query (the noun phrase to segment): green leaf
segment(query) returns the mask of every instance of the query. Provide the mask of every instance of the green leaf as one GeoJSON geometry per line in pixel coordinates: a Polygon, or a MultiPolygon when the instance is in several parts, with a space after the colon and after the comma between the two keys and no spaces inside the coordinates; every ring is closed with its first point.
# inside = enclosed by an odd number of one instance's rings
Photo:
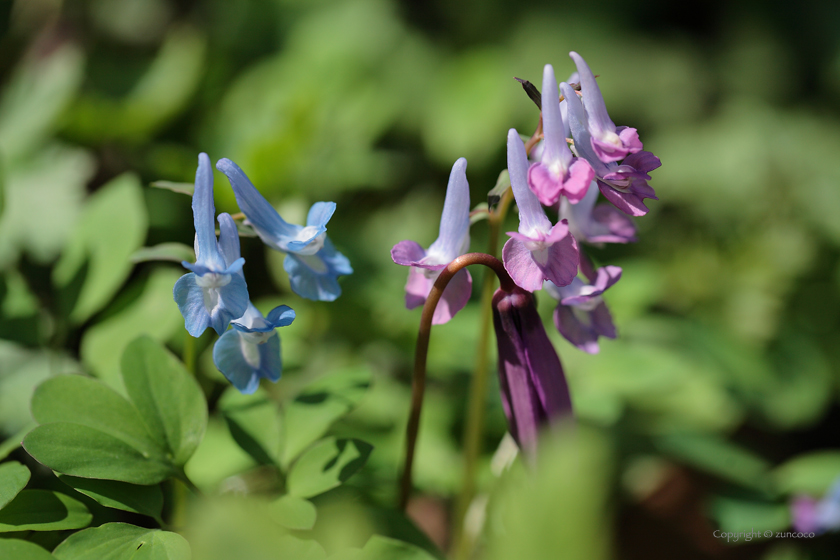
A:
{"type": "Polygon", "coordinates": [[[75,95],[84,75],[84,58],[82,49],[66,41],[60,47],[38,56],[24,57],[20,67],[16,69],[4,91],[0,105],[0,148],[7,162],[15,160],[35,149],[54,130],[58,118],[75,95]]]}
{"type": "Polygon", "coordinates": [[[289,529],[298,530],[311,530],[315,523],[317,515],[317,511],[313,503],[297,496],[289,495],[285,495],[271,503],[269,511],[271,518],[279,524],[289,529]]]}
{"type": "Polygon", "coordinates": [[[143,419],[137,409],[129,401],[101,382],[91,378],[74,375],[52,377],[40,385],[33,396],[31,406],[34,419],[41,425],[58,422],[81,425],[111,436],[122,441],[136,449],[142,455],[163,457],[162,445],[152,437],[144,427],[143,419]]]}
{"type": "Polygon", "coordinates": [[[262,464],[276,464],[278,460],[280,451],[282,434],[279,411],[276,403],[269,398],[267,392],[263,389],[258,389],[253,395],[244,395],[231,386],[225,392],[219,402],[219,408],[223,414],[231,434],[237,444],[257,461],[262,464]]]}
{"type": "Polygon", "coordinates": [[[378,535],[373,535],[365,545],[358,560],[435,560],[435,557],[420,548],[408,543],[394,539],[385,537],[378,535]]]}
{"type": "Polygon", "coordinates": [[[92,195],[86,202],[81,215],[60,259],[53,271],[53,282],[60,287],[67,286],[87,262],[87,270],[83,285],[70,315],[71,320],[79,324],[102,308],[113,296],[126,279],[133,266],[129,258],[142,244],[145,239],[148,221],[140,181],[134,174],[126,173],[112,180],[92,195]]]}
{"type": "Polygon", "coordinates": [[[50,146],[20,165],[8,170],[4,187],[4,212],[0,218],[0,270],[16,261],[23,250],[37,262],[46,264],[54,260],[65,246],[68,237],[75,226],[85,194],[85,187],[95,170],[95,161],[87,151],[55,144],[50,146]]]}
{"type": "Polygon", "coordinates": [[[121,481],[142,485],[156,484],[177,474],[175,467],[164,458],[162,449],[154,448],[152,452],[140,449],[120,438],[102,431],[78,424],[58,422],[39,426],[27,435],[23,442],[25,450],[38,461],[56,471],[74,476],[121,481]]]}
{"type": "Polygon", "coordinates": [[[29,530],[38,531],[50,531],[82,528],[87,526],[93,517],[82,503],[61,493],[43,490],[23,490],[7,505],[0,512],[0,532],[13,532],[29,530]]]}
{"type": "Polygon", "coordinates": [[[804,493],[816,497],[822,497],[840,476],[840,450],[823,450],[797,456],[787,461],[773,470],[772,475],[776,487],[782,494],[804,493]]]}
{"type": "Polygon", "coordinates": [[[172,298],[172,292],[174,284],[180,276],[178,271],[159,267],[151,275],[138,299],[121,312],[102,321],[87,329],[82,339],[80,352],[83,361],[95,375],[120,391],[124,389],[122,379],[119,374],[121,357],[128,343],[140,336],[146,334],[158,340],[165,340],[178,330],[182,330],[184,325],[182,316],[172,298]]]}
{"type": "Polygon", "coordinates": [[[160,522],[160,518],[163,506],[163,493],[159,485],[144,486],[109,480],[102,480],[87,478],[81,478],[59,474],[59,480],[81,493],[91,498],[103,506],[149,516],[160,522]]]}
{"type": "Polygon", "coordinates": [[[38,425],[33,422],[26,425],[18,432],[1,443],[0,444],[0,462],[4,459],[12,452],[21,446],[21,442],[28,432],[38,425]]]}
{"type": "Polygon", "coordinates": [[[6,506],[26,485],[31,475],[29,469],[25,466],[15,461],[0,464],[0,509],[6,506]]]}
{"type": "Polygon", "coordinates": [[[318,495],[338,486],[343,483],[364,466],[373,449],[372,445],[357,439],[338,439],[331,437],[318,443],[302,455],[293,465],[287,480],[288,491],[290,495],[306,498],[318,495]]]}
{"type": "Polygon", "coordinates": [[[143,528],[124,523],[108,523],[99,527],[86,529],[70,536],[53,551],[53,555],[59,560],[189,560],[191,556],[190,546],[186,540],[176,533],[153,529],[143,528]]]}
{"type": "Polygon", "coordinates": [[[285,435],[282,464],[287,465],[312,443],[324,435],[331,424],[349,412],[362,398],[370,385],[371,375],[369,370],[361,368],[339,370],[310,384],[291,402],[284,406],[284,415],[285,435]]]}
{"type": "Polygon", "coordinates": [[[764,459],[718,436],[692,433],[684,433],[661,436],[655,442],[658,448],[694,467],[735,483],[766,493],[770,492],[769,466],[764,459]]]}
{"type": "Polygon", "coordinates": [[[766,530],[777,531],[790,527],[791,522],[789,506],[785,503],[775,503],[734,499],[721,497],[717,497],[711,504],[711,514],[717,521],[722,531],[738,533],[757,530],[763,533],[766,530]]]}
{"type": "Polygon", "coordinates": [[[207,424],[207,405],[202,391],[194,377],[187,372],[179,360],[152,338],[144,336],[130,343],[123,354],[122,363],[123,379],[128,395],[139,411],[142,423],[155,440],[165,445],[168,459],[178,466],[183,466],[193,453],[200,442],[207,424]]]}
{"type": "Polygon", "coordinates": [[[195,253],[193,248],[185,244],[174,242],[168,242],[156,245],[152,247],[143,247],[134,252],[129,258],[131,262],[135,263],[151,261],[167,261],[179,263],[183,261],[195,262],[195,253]]]}
{"type": "Polygon", "coordinates": [[[7,560],[55,560],[55,557],[43,548],[33,543],[17,539],[0,539],[0,558],[7,560]]]}
{"type": "Polygon", "coordinates": [[[194,183],[182,183],[160,180],[151,183],[150,186],[152,187],[169,190],[178,193],[192,196],[195,188],[194,183]]]}

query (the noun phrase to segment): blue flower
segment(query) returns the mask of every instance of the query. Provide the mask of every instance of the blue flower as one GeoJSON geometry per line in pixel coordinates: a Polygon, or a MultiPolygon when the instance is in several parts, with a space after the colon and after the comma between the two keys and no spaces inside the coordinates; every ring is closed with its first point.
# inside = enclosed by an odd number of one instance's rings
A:
{"type": "Polygon", "coordinates": [[[287,253],[283,268],[289,273],[292,290],[299,295],[308,299],[333,302],[342,292],[337,280],[337,276],[353,274],[348,258],[336,251],[326,234],[326,225],[335,211],[335,202],[317,202],[311,208],[308,214],[306,227],[287,223],[258,191],[240,168],[229,159],[223,158],[217,162],[217,169],[227,176],[233,189],[238,205],[263,242],[273,249],[287,253]]]}
{"type": "MultiPolygon", "coordinates": [[[[181,277],[174,286],[173,295],[185,320],[185,327],[191,336],[199,337],[209,325],[220,335],[225,332],[231,320],[241,317],[247,309],[249,298],[246,283],[241,272],[244,261],[239,255],[239,242],[235,227],[222,227],[219,241],[215,234],[215,210],[213,200],[213,180],[211,163],[206,153],[200,153],[192,205],[194,217],[196,263],[182,262],[183,266],[192,272],[181,277]],[[236,250],[232,250],[234,243],[236,250]]],[[[234,225],[230,215],[221,214],[218,221],[223,225],[229,220],[229,225],[234,225]]]]}
{"type": "Polygon", "coordinates": [[[216,343],[213,350],[213,357],[215,365],[242,394],[250,394],[257,390],[261,377],[276,383],[280,377],[282,369],[280,339],[275,328],[291,325],[295,317],[295,313],[290,307],[283,305],[276,307],[265,317],[249,302],[246,312],[242,317],[230,323],[233,328],[223,334],[216,343]]]}

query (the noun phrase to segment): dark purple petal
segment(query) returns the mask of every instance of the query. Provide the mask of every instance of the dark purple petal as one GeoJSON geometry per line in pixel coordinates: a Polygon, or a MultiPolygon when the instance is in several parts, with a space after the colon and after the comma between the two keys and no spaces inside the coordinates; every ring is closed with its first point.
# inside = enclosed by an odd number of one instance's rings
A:
{"type": "Polygon", "coordinates": [[[631,166],[640,172],[647,173],[660,167],[661,166],[661,162],[659,158],[650,152],[646,151],[642,151],[628,155],[622,162],[622,166],[625,165],[631,166]]]}
{"type": "Polygon", "coordinates": [[[551,245],[548,249],[548,258],[546,264],[541,266],[544,273],[544,278],[551,281],[559,286],[569,285],[576,276],[579,262],[579,252],[576,241],[572,235],[566,235],[562,240],[551,245]]]}
{"type": "Polygon", "coordinates": [[[610,313],[605,303],[601,302],[597,307],[590,312],[591,326],[592,330],[598,335],[613,339],[617,338],[617,333],[610,313]]]}
{"type": "Polygon", "coordinates": [[[601,192],[614,206],[626,214],[633,216],[641,216],[646,214],[649,210],[643,202],[644,198],[653,198],[651,197],[641,197],[631,190],[618,190],[598,180],[598,185],[601,192]]]}
{"type": "Polygon", "coordinates": [[[522,449],[531,454],[535,452],[538,430],[556,420],[572,413],[572,405],[569,391],[559,359],[545,331],[531,294],[519,289],[512,292],[505,292],[499,289],[493,297],[493,313],[499,359],[499,372],[503,403],[512,435],[522,449]]]}

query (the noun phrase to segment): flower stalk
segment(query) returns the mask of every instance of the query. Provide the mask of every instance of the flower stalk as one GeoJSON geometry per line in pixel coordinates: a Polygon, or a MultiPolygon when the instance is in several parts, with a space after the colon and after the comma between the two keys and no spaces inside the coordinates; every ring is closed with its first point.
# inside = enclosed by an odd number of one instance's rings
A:
{"type": "Polygon", "coordinates": [[[499,279],[502,290],[509,291],[514,289],[515,285],[502,264],[496,257],[483,253],[470,253],[457,257],[442,270],[427,298],[422,311],[415,352],[415,360],[412,383],[411,409],[407,427],[405,458],[402,475],[400,481],[399,500],[398,507],[405,512],[412,487],[412,469],[425,389],[426,365],[432,322],[436,307],[448,283],[457,272],[471,264],[481,264],[493,270],[499,279]]]}

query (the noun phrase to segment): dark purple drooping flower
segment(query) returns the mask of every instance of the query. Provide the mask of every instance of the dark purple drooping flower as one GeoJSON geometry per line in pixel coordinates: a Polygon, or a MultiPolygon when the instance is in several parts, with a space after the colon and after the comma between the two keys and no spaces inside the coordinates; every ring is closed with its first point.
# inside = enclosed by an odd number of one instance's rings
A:
{"type": "Polygon", "coordinates": [[[532,294],[517,287],[511,292],[497,290],[492,301],[493,314],[499,358],[499,371],[502,402],[509,424],[510,432],[520,447],[527,453],[534,455],[539,429],[558,419],[572,414],[572,405],[569,390],[559,358],[547,335],[535,306],[532,294]]]}

